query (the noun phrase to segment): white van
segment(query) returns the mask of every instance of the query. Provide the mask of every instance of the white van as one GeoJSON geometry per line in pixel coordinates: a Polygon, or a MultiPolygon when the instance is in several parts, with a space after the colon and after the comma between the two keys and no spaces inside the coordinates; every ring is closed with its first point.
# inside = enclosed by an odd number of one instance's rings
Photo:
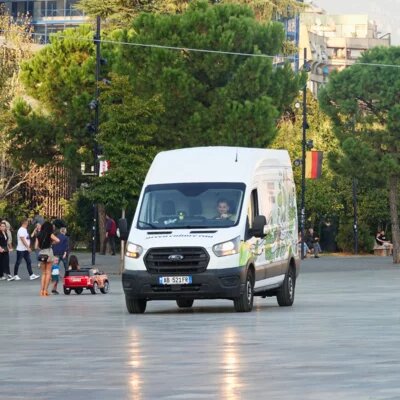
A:
{"type": "Polygon", "coordinates": [[[290,160],[287,151],[279,150],[224,147],[200,147],[161,152],[155,158],[146,177],[128,238],[125,257],[125,266],[122,278],[127,308],[130,313],[144,313],[148,300],[176,300],[178,307],[191,308],[195,299],[205,299],[220,298],[233,300],[236,311],[247,312],[252,310],[254,296],[276,296],[280,306],[291,306],[294,300],[295,284],[299,269],[299,259],[297,249],[297,216],[295,188],[290,160]]]}

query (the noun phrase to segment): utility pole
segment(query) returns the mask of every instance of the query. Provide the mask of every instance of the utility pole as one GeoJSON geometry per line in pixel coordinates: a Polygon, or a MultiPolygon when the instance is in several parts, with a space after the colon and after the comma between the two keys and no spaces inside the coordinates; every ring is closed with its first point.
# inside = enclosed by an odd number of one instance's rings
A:
{"type": "MultiPolygon", "coordinates": [[[[97,16],[96,21],[96,32],[94,40],[96,47],[96,59],[95,82],[95,104],[94,111],[95,109],[94,130],[94,172],[95,180],[97,176],[98,178],[99,173],[98,152],[97,137],[99,126],[99,90],[100,68],[100,62],[101,58],[100,53],[101,38],[100,34],[101,34],[100,16],[97,16]]],[[[97,223],[98,206],[94,201],[93,206],[93,214],[92,237],[92,266],[95,265],[96,251],[97,223]]]]}
{"type": "Polygon", "coordinates": [[[357,179],[353,177],[352,180],[352,186],[353,202],[354,218],[353,223],[354,243],[354,254],[357,255],[358,253],[358,221],[357,200],[357,179]]]}
{"type": "MultiPolygon", "coordinates": [[[[304,259],[305,255],[304,253],[305,231],[305,222],[306,218],[305,213],[305,183],[306,161],[306,141],[307,119],[307,82],[303,88],[303,106],[302,113],[303,111],[302,130],[302,163],[301,161],[302,168],[301,191],[301,219],[300,223],[301,227],[301,259],[304,259]]],[[[304,48],[304,55],[303,67],[304,69],[307,61],[307,50],[308,49],[304,48]]]]}

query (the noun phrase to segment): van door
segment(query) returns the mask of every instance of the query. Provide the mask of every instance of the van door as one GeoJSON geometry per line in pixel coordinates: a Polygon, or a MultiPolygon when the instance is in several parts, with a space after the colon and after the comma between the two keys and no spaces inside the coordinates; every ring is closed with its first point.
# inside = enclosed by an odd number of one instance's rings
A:
{"type": "Polygon", "coordinates": [[[257,281],[265,279],[265,271],[266,267],[264,253],[264,247],[262,238],[255,238],[252,234],[252,230],[255,216],[259,215],[259,211],[258,194],[257,189],[253,189],[251,193],[249,203],[248,202],[246,225],[245,240],[250,249],[254,263],[256,274],[255,280],[257,281]]]}

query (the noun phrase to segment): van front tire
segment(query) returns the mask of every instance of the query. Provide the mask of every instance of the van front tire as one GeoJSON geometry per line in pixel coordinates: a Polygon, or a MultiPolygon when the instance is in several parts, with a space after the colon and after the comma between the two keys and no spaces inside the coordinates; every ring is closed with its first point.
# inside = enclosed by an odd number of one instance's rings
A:
{"type": "Polygon", "coordinates": [[[127,309],[130,314],[140,314],[144,313],[146,309],[147,301],[144,299],[133,299],[125,296],[127,309]]]}
{"type": "Polygon", "coordinates": [[[254,283],[253,274],[250,268],[247,272],[246,278],[245,289],[239,297],[234,299],[234,305],[235,311],[240,312],[249,312],[253,309],[254,293],[254,283]]]}
{"type": "Polygon", "coordinates": [[[283,283],[281,287],[277,293],[277,301],[279,305],[283,307],[292,306],[294,301],[295,289],[295,272],[293,268],[289,268],[289,269],[286,275],[283,283]]]}

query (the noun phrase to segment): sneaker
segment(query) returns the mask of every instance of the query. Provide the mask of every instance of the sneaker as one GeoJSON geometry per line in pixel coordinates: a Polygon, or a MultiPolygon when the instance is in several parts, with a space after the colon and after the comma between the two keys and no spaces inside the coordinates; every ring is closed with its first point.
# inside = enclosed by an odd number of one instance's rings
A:
{"type": "Polygon", "coordinates": [[[5,280],[8,279],[4,276],[3,275],[0,279],[1,280],[5,280]]]}
{"type": "MultiPolygon", "coordinates": [[[[31,275],[30,276],[30,280],[34,280],[39,278],[40,276],[33,274],[31,275]]],[[[21,279],[19,278],[20,279],[15,279],[17,280],[21,279]]]]}
{"type": "Polygon", "coordinates": [[[15,280],[15,276],[10,276],[7,280],[7,281],[11,281],[15,280]]]}
{"type": "Polygon", "coordinates": [[[8,280],[12,278],[12,275],[8,274],[7,273],[7,278],[8,280]]]}
{"type": "Polygon", "coordinates": [[[59,295],[59,292],[56,290],[52,290],[52,294],[57,295],[59,295]]]}
{"type": "Polygon", "coordinates": [[[7,280],[9,281],[13,281],[13,280],[17,281],[22,279],[17,275],[15,275],[13,276],[12,277],[7,280]]]}

